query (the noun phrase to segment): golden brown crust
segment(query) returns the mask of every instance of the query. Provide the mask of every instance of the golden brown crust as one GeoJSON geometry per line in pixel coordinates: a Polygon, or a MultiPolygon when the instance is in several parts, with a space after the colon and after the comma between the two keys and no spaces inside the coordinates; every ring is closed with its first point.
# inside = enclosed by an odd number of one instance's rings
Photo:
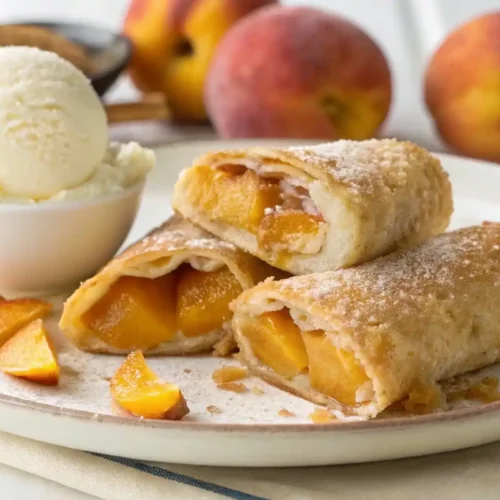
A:
{"type": "Polygon", "coordinates": [[[241,163],[268,175],[274,173],[299,178],[308,184],[311,197],[329,226],[326,240],[320,252],[315,255],[293,254],[286,259],[270,250],[259,246],[256,238],[247,232],[213,219],[196,204],[196,197],[189,196],[197,181],[190,169],[182,173],[174,189],[173,207],[182,214],[208,230],[271,264],[294,274],[305,274],[346,267],[367,261],[395,250],[416,245],[445,230],[449,222],[453,208],[450,182],[438,159],[414,144],[391,139],[373,140],[364,141],[341,141],[309,147],[294,147],[286,149],[251,148],[210,153],[195,160],[194,165],[206,165],[215,167],[225,164],[241,163]]]}
{"type": "Polygon", "coordinates": [[[344,189],[350,193],[352,197],[361,199],[367,196],[383,196],[387,194],[387,188],[397,189],[405,186],[405,176],[410,174],[416,164],[422,169],[434,170],[433,175],[437,174],[443,184],[447,184],[447,175],[441,169],[439,160],[424,149],[408,141],[398,141],[394,139],[355,141],[342,140],[315,146],[293,147],[282,149],[256,147],[246,149],[228,150],[205,154],[194,161],[194,165],[212,165],[228,163],[236,159],[264,161],[279,168],[280,164],[290,168],[289,173],[297,169],[311,179],[317,179],[329,185],[332,189],[339,188],[344,189]]]}
{"type": "MultiPolygon", "coordinates": [[[[59,325],[66,336],[80,348],[92,352],[98,352],[124,354],[129,351],[116,349],[104,343],[83,325],[80,317],[103,296],[117,279],[124,275],[154,278],[164,275],[172,271],[182,263],[194,259],[201,260],[199,265],[226,265],[239,281],[243,289],[247,289],[269,276],[278,274],[282,277],[282,273],[238,249],[233,245],[223,241],[176,215],[132,245],[111,261],[97,274],[82,284],[66,302],[59,325]]],[[[187,354],[208,350],[228,333],[223,328],[206,336],[185,339],[180,333],[175,341],[152,347],[144,354],[187,354]]],[[[226,342],[221,348],[230,345],[226,342]]]]}
{"type": "MultiPolygon", "coordinates": [[[[336,346],[353,352],[373,383],[375,394],[372,409],[355,409],[356,414],[374,416],[389,405],[407,394],[415,383],[439,380],[488,365],[500,359],[500,225],[494,224],[463,229],[439,236],[416,248],[405,252],[401,251],[360,266],[344,270],[291,278],[280,282],[268,281],[242,293],[232,305],[234,312],[233,327],[245,317],[285,306],[304,316],[306,322],[325,331],[336,346]]],[[[252,361],[246,345],[246,360],[252,361]]],[[[237,332],[236,339],[241,344],[241,337],[237,332]]]]}
{"type": "Polygon", "coordinates": [[[227,356],[237,349],[237,345],[231,328],[229,328],[219,340],[214,344],[213,349],[213,355],[220,357],[226,357],[227,356]]]}

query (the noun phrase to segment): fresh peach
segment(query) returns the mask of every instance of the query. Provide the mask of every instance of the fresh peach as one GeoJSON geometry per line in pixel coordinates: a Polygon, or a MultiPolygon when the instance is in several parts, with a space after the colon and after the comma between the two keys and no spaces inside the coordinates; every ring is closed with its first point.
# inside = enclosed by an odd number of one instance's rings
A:
{"type": "Polygon", "coordinates": [[[205,93],[205,101],[210,117],[221,137],[276,137],[337,139],[342,138],[363,139],[373,136],[387,115],[391,100],[391,77],[388,64],[380,48],[363,30],[341,17],[308,7],[271,7],[261,10],[245,18],[230,30],[218,47],[208,74],[205,93]]]}
{"type": "Polygon", "coordinates": [[[203,101],[203,92],[205,76],[214,51],[219,42],[228,29],[240,18],[260,7],[277,2],[277,0],[132,0],[124,25],[124,32],[133,42],[134,52],[130,68],[132,80],[139,89],[146,92],[159,91],[165,93],[169,101],[174,117],[183,120],[198,121],[207,119],[203,101]]]}
{"type": "Polygon", "coordinates": [[[435,53],[431,59],[425,75],[425,98],[427,106],[434,119],[438,130],[443,140],[462,154],[494,161],[500,161],[500,11],[479,17],[460,27],[448,36],[435,53]]]}

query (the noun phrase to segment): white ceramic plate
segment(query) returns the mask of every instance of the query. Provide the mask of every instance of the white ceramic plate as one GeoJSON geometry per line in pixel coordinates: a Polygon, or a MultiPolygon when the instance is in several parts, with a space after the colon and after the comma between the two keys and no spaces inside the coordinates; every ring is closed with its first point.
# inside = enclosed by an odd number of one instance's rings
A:
{"type": "MultiPolygon", "coordinates": [[[[500,402],[455,409],[451,411],[416,417],[387,417],[367,422],[336,423],[323,425],[313,424],[307,418],[315,406],[254,379],[244,381],[249,388],[258,387],[264,391],[264,396],[253,393],[238,394],[217,390],[210,376],[215,368],[236,362],[204,356],[181,358],[151,358],[148,363],[164,378],[180,385],[192,411],[183,422],[150,421],[116,416],[111,411],[108,380],[122,361],[121,357],[91,355],[77,351],[64,340],[55,327],[58,318],[54,316],[52,329],[60,354],[62,373],[60,386],[55,388],[41,387],[0,375],[0,430],[67,447],[137,459],[192,464],[234,466],[307,466],[392,459],[459,449],[500,439],[500,402]],[[294,412],[296,417],[282,417],[277,414],[281,408],[294,412]],[[222,413],[212,414],[205,408],[210,405],[218,406],[222,413]]],[[[456,205],[453,227],[478,223],[484,220],[500,220],[500,202],[498,198],[500,168],[484,163],[443,155],[442,160],[452,179],[456,205]]],[[[135,240],[170,215],[169,194],[180,170],[189,165],[194,156],[211,149],[250,145],[251,141],[225,142],[178,142],[158,150],[158,167],[149,180],[141,211],[129,239],[135,240]]],[[[488,373],[500,373],[500,368],[492,367],[488,373]]]]}

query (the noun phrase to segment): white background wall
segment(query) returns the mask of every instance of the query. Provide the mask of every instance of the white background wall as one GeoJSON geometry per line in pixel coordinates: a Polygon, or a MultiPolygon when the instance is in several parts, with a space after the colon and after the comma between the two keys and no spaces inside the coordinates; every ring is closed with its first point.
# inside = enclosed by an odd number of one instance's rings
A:
{"type": "MultiPolygon", "coordinates": [[[[449,30],[469,18],[480,13],[500,8],[500,0],[282,0],[282,4],[295,5],[300,4],[320,7],[341,13],[358,22],[382,40],[387,34],[388,23],[393,17],[395,12],[408,10],[408,13],[421,21],[422,34],[430,48],[449,30]]],[[[0,21],[26,17],[47,18],[66,18],[83,21],[91,21],[114,29],[118,29],[129,2],[128,0],[0,0],[0,21]]]]}
{"type": "MultiPolygon", "coordinates": [[[[432,132],[432,125],[422,104],[422,75],[428,58],[447,32],[471,17],[492,10],[500,10],[500,0],[282,0],[283,4],[318,6],[346,16],[363,27],[379,42],[390,61],[394,78],[395,95],[391,114],[384,130],[385,134],[409,138],[440,151],[444,148],[432,132]]],[[[0,0],[0,22],[30,18],[64,18],[95,23],[114,29],[119,29],[129,0],[0,0]]]]}

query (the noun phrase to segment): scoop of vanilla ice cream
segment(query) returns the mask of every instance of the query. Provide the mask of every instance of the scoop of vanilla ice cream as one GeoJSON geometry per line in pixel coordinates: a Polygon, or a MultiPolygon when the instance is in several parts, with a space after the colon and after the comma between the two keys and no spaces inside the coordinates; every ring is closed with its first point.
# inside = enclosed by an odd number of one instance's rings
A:
{"type": "Polygon", "coordinates": [[[1,47],[0,52],[0,173],[0,189],[4,194],[37,198],[47,198],[60,191],[77,186],[91,177],[105,155],[108,144],[108,131],[106,114],[100,101],[85,75],[71,64],[54,53],[27,47],[1,47]]]}

